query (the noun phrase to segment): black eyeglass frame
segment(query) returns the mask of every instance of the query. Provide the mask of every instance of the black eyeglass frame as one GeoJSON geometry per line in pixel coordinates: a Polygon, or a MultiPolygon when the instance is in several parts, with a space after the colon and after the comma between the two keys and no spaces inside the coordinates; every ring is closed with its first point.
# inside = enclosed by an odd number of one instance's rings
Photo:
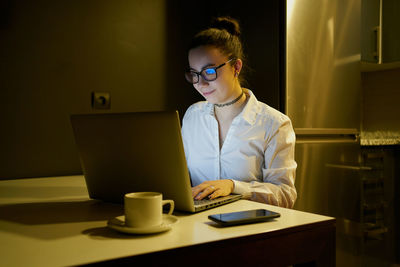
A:
{"type": "Polygon", "coordinates": [[[224,66],[233,60],[235,60],[235,58],[232,58],[230,59],[224,63],[221,64],[221,65],[214,67],[209,67],[205,68],[199,72],[197,72],[193,70],[189,70],[185,72],[185,77],[188,82],[192,84],[196,84],[199,82],[200,78],[199,76],[200,76],[206,81],[214,81],[218,78],[217,69],[218,69],[224,66]],[[207,79],[202,73],[206,70],[210,70],[208,69],[214,69],[215,73],[215,78],[211,79],[207,79]],[[196,82],[193,82],[189,81],[186,75],[188,73],[192,73],[197,75],[197,79],[196,82]]]}

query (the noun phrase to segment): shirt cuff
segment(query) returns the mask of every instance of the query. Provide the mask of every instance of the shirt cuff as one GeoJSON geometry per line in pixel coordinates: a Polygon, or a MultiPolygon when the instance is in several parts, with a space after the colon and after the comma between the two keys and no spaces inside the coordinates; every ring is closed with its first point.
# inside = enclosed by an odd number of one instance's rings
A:
{"type": "Polygon", "coordinates": [[[233,194],[240,194],[245,198],[250,196],[251,194],[249,186],[250,185],[246,182],[234,180],[232,180],[234,184],[233,194]]]}

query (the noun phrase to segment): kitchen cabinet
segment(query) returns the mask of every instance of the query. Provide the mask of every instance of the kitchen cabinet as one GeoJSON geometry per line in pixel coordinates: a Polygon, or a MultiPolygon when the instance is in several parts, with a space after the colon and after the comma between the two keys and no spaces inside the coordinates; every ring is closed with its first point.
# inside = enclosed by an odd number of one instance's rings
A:
{"type": "Polygon", "coordinates": [[[361,52],[362,70],[367,71],[394,68],[400,67],[400,1],[396,0],[362,0],[361,9],[361,52]]]}

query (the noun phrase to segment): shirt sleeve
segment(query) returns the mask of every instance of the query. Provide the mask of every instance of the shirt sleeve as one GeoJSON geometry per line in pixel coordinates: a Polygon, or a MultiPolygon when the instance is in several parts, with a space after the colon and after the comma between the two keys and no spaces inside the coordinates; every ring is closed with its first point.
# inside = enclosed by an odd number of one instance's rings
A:
{"type": "Polygon", "coordinates": [[[266,140],[267,144],[264,155],[265,159],[262,171],[263,175],[263,181],[256,181],[248,182],[233,180],[234,184],[234,193],[242,194],[244,198],[259,202],[265,203],[288,208],[292,208],[297,197],[297,193],[294,185],[295,179],[295,174],[297,165],[294,159],[295,135],[290,119],[287,118],[266,140]]]}

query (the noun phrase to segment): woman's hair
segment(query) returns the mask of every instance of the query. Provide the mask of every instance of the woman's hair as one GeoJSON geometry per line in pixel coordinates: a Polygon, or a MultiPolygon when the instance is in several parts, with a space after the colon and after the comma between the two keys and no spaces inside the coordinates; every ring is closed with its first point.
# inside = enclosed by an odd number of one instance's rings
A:
{"type": "MultiPolygon", "coordinates": [[[[244,56],[242,44],[240,38],[241,33],[239,23],[238,21],[230,17],[218,17],[213,19],[211,23],[209,28],[201,31],[193,37],[188,50],[201,46],[211,46],[215,47],[220,50],[220,52],[230,59],[232,58],[237,59],[241,59],[244,66],[244,56]]],[[[233,60],[231,64],[235,63],[233,60]]]]}

